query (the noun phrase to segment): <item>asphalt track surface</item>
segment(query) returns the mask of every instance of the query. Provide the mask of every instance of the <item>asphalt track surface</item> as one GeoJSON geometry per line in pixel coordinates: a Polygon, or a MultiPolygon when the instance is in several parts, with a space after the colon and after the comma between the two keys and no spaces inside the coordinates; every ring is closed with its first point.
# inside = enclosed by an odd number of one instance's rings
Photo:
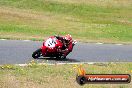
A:
{"type": "MultiPolygon", "coordinates": [[[[132,45],[128,45],[114,44],[109,44],[91,43],[77,43],[74,47],[73,52],[70,53],[67,57],[67,59],[63,60],[56,59],[50,58],[44,59],[46,58],[37,59],[38,62],[40,62],[44,61],[50,63],[67,62],[65,63],[74,62],[131,62],[132,60],[132,45]]],[[[42,42],[36,41],[32,41],[14,40],[0,40],[0,64],[22,64],[30,62],[30,61],[34,59],[30,56],[32,56],[32,52],[39,48],[42,44],[42,42]]]]}

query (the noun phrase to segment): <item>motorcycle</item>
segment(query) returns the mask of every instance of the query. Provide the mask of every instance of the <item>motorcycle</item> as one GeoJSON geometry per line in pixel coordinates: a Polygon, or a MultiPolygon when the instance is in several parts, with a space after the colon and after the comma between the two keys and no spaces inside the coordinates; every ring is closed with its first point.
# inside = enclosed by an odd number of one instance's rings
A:
{"type": "MultiPolygon", "coordinates": [[[[58,53],[58,49],[62,49],[63,45],[63,43],[54,36],[49,37],[46,41],[44,41],[42,46],[40,46],[42,47],[33,52],[32,57],[35,59],[42,57],[40,56],[47,57],[54,58],[52,57],[64,59],[65,57],[64,58],[63,53],[59,52],[58,53]]],[[[73,47],[77,42],[75,41],[73,41],[72,43],[73,47]]]]}

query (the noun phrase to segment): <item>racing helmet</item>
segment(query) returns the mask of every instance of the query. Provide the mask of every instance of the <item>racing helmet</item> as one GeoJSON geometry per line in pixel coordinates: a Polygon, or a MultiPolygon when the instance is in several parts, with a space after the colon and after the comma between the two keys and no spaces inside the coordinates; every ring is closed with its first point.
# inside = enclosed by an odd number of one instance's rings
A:
{"type": "Polygon", "coordinates": [[[69,34],[68,34],[64,36],[64,38],[68,44],[72,39],[72,36],[69,34]]]}

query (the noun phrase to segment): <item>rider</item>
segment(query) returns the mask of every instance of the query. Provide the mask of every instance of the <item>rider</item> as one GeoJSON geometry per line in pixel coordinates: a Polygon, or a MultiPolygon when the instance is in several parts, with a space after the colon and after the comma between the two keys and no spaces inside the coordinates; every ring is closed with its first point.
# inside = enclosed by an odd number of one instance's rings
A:
{"type": "Polygon", "coordinates": [[[63,54],[62,58],[66,58],[67,55],[71,52],[72,52],[73,46],[74,46],[72,38],[73,37],[69,34],[66,35],[61,37],[62,36],[54,36],[63,43],[63,45],[62,49],[58,49],[58,52],[61,52],[63,54]]]}

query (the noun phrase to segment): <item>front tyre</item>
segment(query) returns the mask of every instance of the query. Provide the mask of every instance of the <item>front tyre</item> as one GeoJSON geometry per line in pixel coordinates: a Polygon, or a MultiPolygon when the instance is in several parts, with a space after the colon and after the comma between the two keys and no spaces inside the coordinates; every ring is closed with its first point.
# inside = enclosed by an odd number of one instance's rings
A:
{"type": "Polygon", "coordinates": [[[32,57],[35,59],[40,57],[42,53],[41,54],[42,51],[40,47],[38,50],[37,48],[37,50],[33,52],[32,57]]]}

